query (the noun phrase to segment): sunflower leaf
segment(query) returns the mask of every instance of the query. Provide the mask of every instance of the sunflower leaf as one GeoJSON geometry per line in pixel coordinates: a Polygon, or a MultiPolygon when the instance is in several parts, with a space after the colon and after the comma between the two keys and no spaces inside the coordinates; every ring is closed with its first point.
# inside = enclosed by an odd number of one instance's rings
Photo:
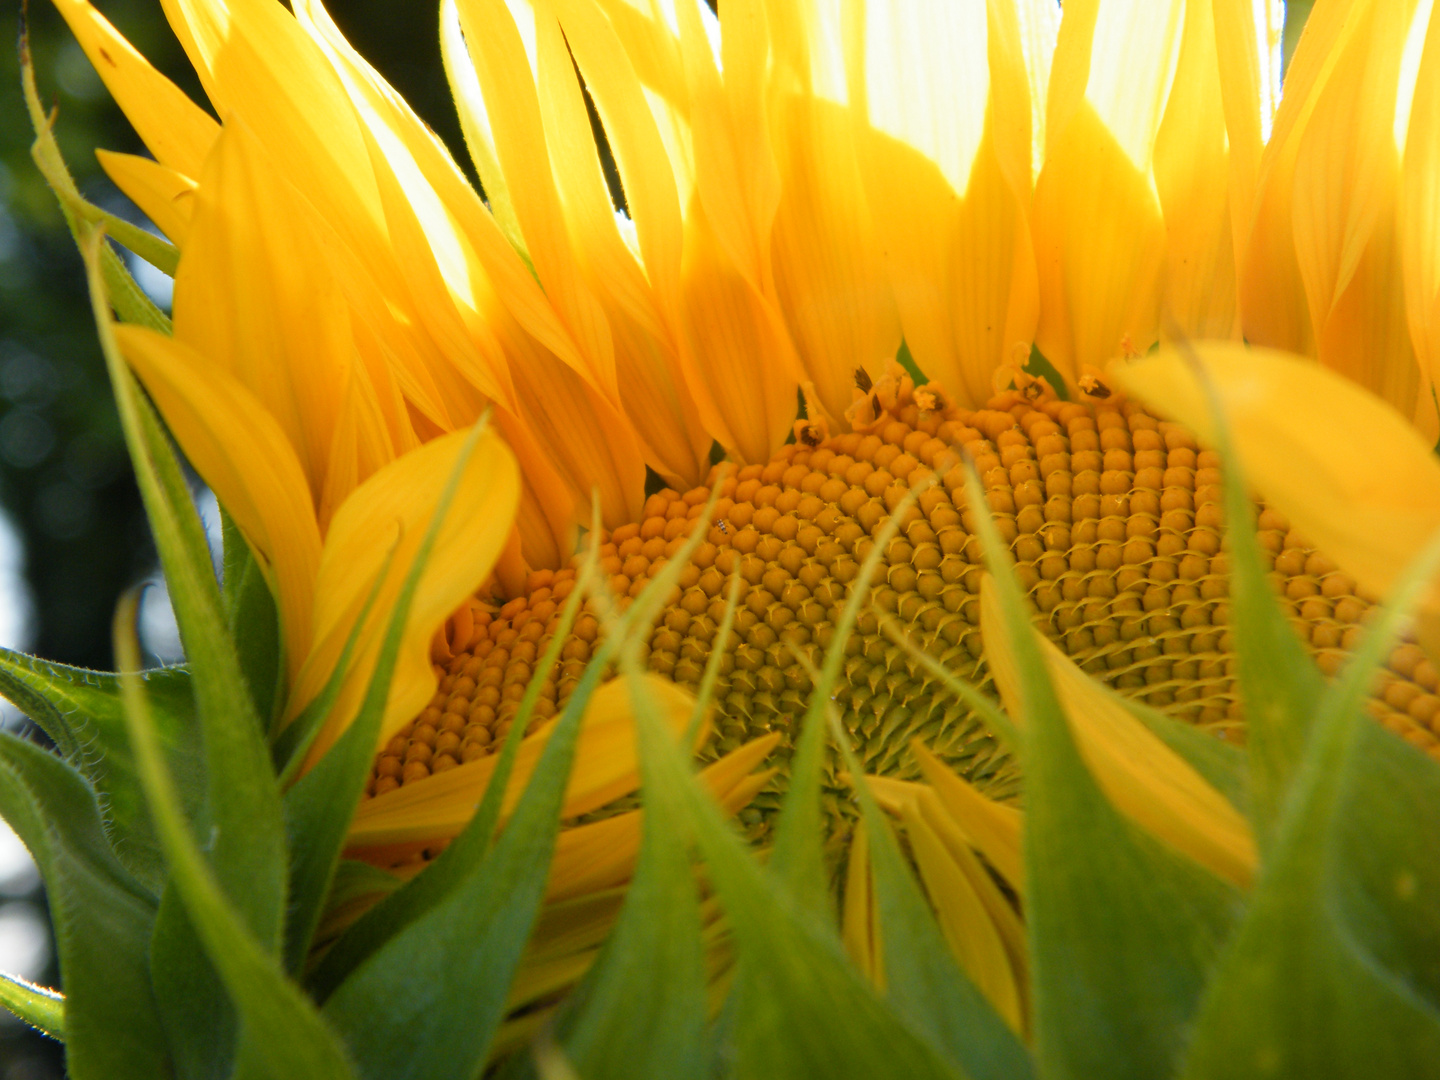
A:
{"type": "MultiPolygon", "coordinates": [[[[296,985],[285,978],[273,950],[254,933],[243,913],[226,893],[200,849],[182,812],[175,788],[160,750],[141,680],[133,674],[121,674],[127,722],[138,770],[171,872],[171,883],[239,1015],[241,1034],[234,1075],[242,1080],[305,1078],[309,1080],[351,1080],[353,1074],[337,1039],[296,985]]],[[[129,672],[138,664],[139,650],[133,634],[134,595],[123,601],[116,619],[115,647],[118,664],[129,672]]]]}
{"type": "MultiPolygon", "coordinates": [[[[641,739],[640,762],[646,810],[638,865],[617,923],[595,963],[567,1005],[568,1014],[557,1022],[563,1045],[578,1074],[594,1080],[699,1080],[709,1074],[709,1046],[706,1037],[706,995],[701,913],[689,858],[687,834],[675,825],[684,820],[684,805],[673,789],[652,782],[654,746],[641,739]]],[[[639,668],[632,660],[626,666],[636,712],[655,709],[653,699],[639,687],[639,668]]]]}
{"type": "Polygon", "coordinates": [[[1238,1077],[1288,1075],[1313,1077],[1440,1076],[1440,933],[1440,860],[1431,841],[1440,823],[1440,767],[1364,717],[1363,701],[1403,619],[1440,564],[1439,536],[1410,570],[1336,683],[1325,694],[1278,821],[1264,872],[1252,896],[1249,912],[1219,964],[1197,1024],[1185,1075],[1238,1077]]]}
{"type": "Polygon", "coordinates": [[[740,1080],[822,1076],[828,1080],[882,1076],[958,1077],[924,1040],[883,1003],[844,954],[837,936],[809,911],[800,909],[787,889],[759,866],[741,838],[734,833],[715,802],[696,782],[672,740],[656,725],[649,709],[637,711],[637,728],[654,765],[653,785],[683,806],[733,930],[738,954],[736,980],[722,1053],[730,1059],[730,1074],[740,1080]]]}
{"type": "Polygon", "coordinates": [[[159,1076],[168,1072],[163,1034],[150,990],[147,948],[155,912],[154,901],[116,858],[105,835],[95,791],[77,770],[37,746],[0,732],[0,813],[19,835],[39,865],[48,891],[70,1022],[66,1027],[68,1074],[78,1080],[97,1080],[118,1076],[159,1076]]]}
{"type": "Polygon", "coordinates": [[[599,678],[601,665],[591,665],[553,730],[525,792],[493,850],[478,844],[466,845],[474,860],[469,866],[454,866],[456,882],[446,895],[365,959],[325,1002],[324,1013],[341,1032],[366,1077],[373,1079],[479,1077],[503,1013],[509,989],[541,902],[559,825],[559,816],[585,703],[599,678]]]}
{"type": "MultiPolygon", "coordinates": [[[[988,514],[982,511],[975,516],[1004,619],[986,632],[988,650],[1006,649],[1014,657],[1025,721],[1023,760],[1027,782],[1025,835],[1026,915],[1032,965],[1035,1054],[1041,1075],[1059,1077],[1159,1078],[1172,1076],[1209,971],[1238,911],[1239,895],[1193,863],[1167,849],[1124,819],[1107,799],[1085,765],[1055,691],[1009,563],[1008,552],[988,514]]],[[[967,487],[971,507],[984,508],[984,493],[972,470],[967,487]]]]}
{"type": "MultiPolygon", "coordinates": [[[[125,729],[118,680],[114,675],[59,665],[0,648],[0,691],[47,733],[68,762],[85,776],[100,798],[106,831],[117,857],[156,899],[165,883],[165,866],[145,803],[125,729]]],[[[149,671],[143,676],[155,705],[157,732],[188,814],[197,814],[204,798],[204,774],[189,672],[181,667],[149,671]]]]}

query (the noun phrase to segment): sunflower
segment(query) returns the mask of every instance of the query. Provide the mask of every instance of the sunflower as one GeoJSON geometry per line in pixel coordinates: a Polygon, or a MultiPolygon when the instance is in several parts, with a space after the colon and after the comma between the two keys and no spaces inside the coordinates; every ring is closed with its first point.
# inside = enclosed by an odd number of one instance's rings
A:
{"type": "MultiPolygon", "coordinates": [[[[1322,671],[1335,673],[1376,603],[1440,518],[1427,443],[1440,435],[1435,396],[1440,35],[1420,1],[1319,0],[1280,91],[1281,6],[1271,0],[1071,0],[939,3],[727,4],[616,0],[444,0],[439,16],[444,61],[480,191],[399,96],[346,42],[317,0],[164,0],[220,124],[152,68],[85,0],[55,1],[155,159],[101,153],[104,169],[178,247],[173,335],[120,325],[116,339],[179,443],[242,532],[273,591],[284,643],[280,731],[335,683],[336,703],[304,758],[313,767],[352,723],[424,522],[477,419],[491,417],[421,581],[348,852],[399,877],[414,875],[463,829],[494,770],[498,743],[526,715],[530,762],[606,641],[604,604],[565,611],[588,556],[621,611],[685,553],[640,651],[679,734],[711,667],[714,735],[698,746],[713,791],[764,844],[822,658],[866,589],[832,701],[880,800],[899,820],[951,948],[1014,1029],[1028,1026],[1018,770],[998,717],[964,687],[995,691],[1018,723],[1024,695],[978,540],[988,510],[1049,642],[1044,654],[1091,767],[1120,809],[1221,877],[1248,887],[1257,861],[1249,824],[1217,790],[1101,686],[1225,740],[1242,741],[1214,428],[1173,347],[1195,343],[1236,420],[1241,455],[1262,496],[1258,522],[1273,586],[1322,671]],[[1378,489],[1345,463],[1359,436],[1396,476],[1378,489]],[[559,656],[530,713],[520,703],[548,649],[559,656]],[[1346,497],[1363,500],[1386,524],[1349,527],[1346,497]],[[984,508],[965,500],[968,461],[984,485],[984,508]]],[[[638,845],[637,773],[623,703],[600,691],[580,749],[548,899],[561,906],[625,883],[638,845]]],[[[843,883],[846,941],[864,969],[877,971],[869,856],[838,759],[826,765],[833,866],[843,883]]],[[[1383,725],[1440,755],[1440,678],[1421,647],[1397,646],[1370,704],[1383,725]]],[[[577,975],[614,912],[601,901],[567,956],[542,956],[519,1003],[544,999],[577,975]]],[[[336,933],[364,904],[331,912],[336,933]]]]}

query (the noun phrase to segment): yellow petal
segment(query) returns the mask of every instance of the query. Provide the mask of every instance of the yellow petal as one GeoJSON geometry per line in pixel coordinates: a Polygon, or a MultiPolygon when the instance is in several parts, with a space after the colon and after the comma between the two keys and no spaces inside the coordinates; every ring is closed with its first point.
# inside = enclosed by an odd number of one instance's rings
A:
{"type": "Polygon", "coordinates": [[[1050,132],[1051,150],[1036,187],[1032,215],[1041,301],[1035,344],[1068,379],[1086,365],[1098,365],[1121,353],[1143,352],[1156,339],[1166,236],[1160,207],[1150,176],[1138,169],[1089,103],[1083,101],[1059,137],[1050,132]]]}
{"type": "Polygon", "coordinates": [[[276,595],[290,678],[294,678],[310,645],[315,583],[320,561],[321,541],[307,482],[293,447],[276,421],[252,393],[212,361],[181,342],[138,327],[117,324],[114,331],[121,350],[144,383],[185,454],[245,535],[276,595]]]}
{"type": "Polygon", "coordinates": [[[1022,842],[1023,814],[1015,807],[989,799],[944,764],[917,740],[911,742],[911,749],[924,777],[949,815],[958,825],[972,844],[978,849],[1005,880],[1018,890],[1023,889],[1024,881],[1022,842]]]}
{"type": "Polygon", "coordinates": [[[1273,127],[1276,111],[1280,103],[1282,42],[1285,14],[1283,0],[1213,0],[1214,30],[1217,69],[1222,94],[1231,169],[1231,209],[1237,266],[1248,247],[1252,210],[1259,183],[1262,151],[1273,127]]]}
{"type": "Polygon", "coordinates": [[[501,0],[463,0],[457,5],[468,51],[481,87],[497,154],[534,269],[558,315],[580,351],[580,375],[613,401],[617,392],[613,348],[604,312],[583,281],[570,246],[543,127],[533,65],[515,18],[531,16],[532,22],[523,28],[534,41],[533,13],[519,5],[510,11],[501,0]]]}
{"type": "MultiPolygon", "coordinates": [[[[364,801],[357,810],[348,838],[348,847],[358,852],[380,846],[432,841],[456,835],[471,818],[493,773],[498,755],[491,755],[364,801]]],[[[562,817],[572,817],[594,810],[636,789],[639,783],[632,709],[626,681],[616,680],[598,687],[587,706],[575,752],[576,765],[567,787],[562,817]]],[[[693,696],[675,683],[656,676],[646,676],[663,720],[678,737],[687,729],[694,706],[693,696]]],[[[550,721],[523,741],[507,790],[501,813],[508,814],[518,800],[536,766],[555,721],[550,721]]]]}
{"type": "MultiPolygon", "coordinates": [[[[1085,762],[1113,805],[1142,827],[1224,879],[1244,888],[1251,884],[1258,860],[1253,837],[1246,819],[1190,765],[1133,716],[1115,696],[1084,673],[1048,639],[1034,633],[1033,640],[1041,650],[1058,697],[1085,762]]],[[[1010,716],[1024,722],[1024,704],[1012,644],[1008,641],[993,579],[982,582],[982,630],[996,683],[1010,716]]]]}
{"type": "Polygon", "coordinates": [[[882,944],[880,936],[878,904],[875,894],[868,853],[868,839],[864,823],[856,825],[849,853],[842,921],[842,940],[849,956],[874,986],[883,991],[885,984],[882,944]]]}
{"type": "Polygon", "coordinates": [[[1294,210],[1297,153],[1321,91],[1326,84],[1351,32],[1365,20],[1350,17],[1357,0],[1336,0],[1313,10],[1285,75],[1285,91],[1275,115],[1274,128],[1262,154],[1249,236],[1240,269],[1243,336],[1251,343],[1314,355],[1315,337],[1296,252],[1294,210]]]}
{"type": "MultiPolygon", "coordinates": [[[[644,811],[632,811],[608,819],[564,830],[559,836],[546,893],[547,902],[555,902],[622,885],[633,876],[643,834],[644,811]]],[[[773,770],[756,773],[750,772],[774,747],[777,740],[766,737],[735,751],[700,772],[698,778],[717,799],[727,814],[733,814],[747,804],[773,778],[773,770]]]]}
{"type": "Polygon", "coordinates": [[[922,370],[964,400],[979,404],[990,396],[993,369],[1011,355],[1017,340],[1027,349],[1034,331],[1036,286],[1026,215],[1031,185],[1031,117],[1040,107],[1033,102],[1019,31],[1011,11],[987,17],[987,4],[970,0],[960,4],[877,4],[866,7],[863,54],[851,60],[851,90],[863,114],[859,158],[907,344],[922,370]]]}
{"type": "MultiPolygon", "coordinates": [[[[983,903],[988,918],[998,934],[1008,957],[1019,992],[1022,1010],[1028,1006],[1029,964],[1026,930],[1015,905],[997,884],[994,868],[981,863],[976,854],[977,849],[935,790],[921,790],[914,804],[914,813],[918,813],[933,832],[983,903]]],[[[1010,887],[1019,891],[1018,883],[1010,883],[1010,887]]]]}
{"type": "Polygon", "coordinates": [[[577,373],[531,341],[517,338],[511,342],[519,417],[568,487],[587,522],[593,493],[597,491],[602,521],[610,529],[640,518],[643,510],[645,466],[642,448],[627,418],[577,373]]]}
{"type": "Polygon", "coordinates": [[[1164,332],[1176,331],[1185,339],[1238,337],[1238,293],[1231,205],[1229,149],[1210,0],[1190,0],[1186,6],[1183,40],[1173,85],[1155,145],[1154,173],[1167,233],[1164,309],[1168,316],[1164,332]]]}
{"type": "Polygon", "coordinates": [[[676,3],[681,48],[691,106],[696,189],[717,243],[739,275],[758,293],[771,294],[770,233],[780,194],[780,180],[771,148],[765,97],[769,46],[767,22],[759,0],[734,0],[726,13],[718,66],[696,4],[676,3]]]}
{"type": "MultiPolygon", "coordinates": [[[[1019,985],[1008,953],[999,933],[975,887],[975,880],[964,871],[921,814],[913,809],[902,814],[902,820],[923,881],[947,943],[959,963],[977,987],[1011,1028],[1018,1032],[1022,1029],[1022,1009],[1019,985]]],[[[986,872],[976,863],[972,869],[981,876],[986,872]]]]}
{"type": "Polygon", "coordinates": [[[1033,220],[1040,284],[1041,314],[1036,343],[1064,375],[1124,352],[1143,352],[1156,338],[1165,234],[1151,173],[1154,145],[1180,49],[1183,5],[1172,0],[1087,0],[1067,4],[1059,32],[1049,92],[1046,162],[1037,182],[1033,220]]]}
{"type": "MultiPolygon", "coordinates": [[[[561,166],[556,175],[566,221],[586,283],[604,309],[614,345],[618,400],[657,470],[687,487],[698,483],[708,467],[709,438],[677,369],[678,335],[679,216],[673,177],[647,109],[620,126],[634,139],[646,136],[652,168],[643,173],[654,181],[651,189],[625,190],[630,209],[653,230],[653,218],[662,218],[664,234],[674,233],[673,242],[649,253],[664,261],[655,266],[642,265],[638,223],[633,247],[624,237],[601,168],[590,120],[576,75],[576,62],[566,44],[588,31],[603,35],[609,27],[597,17],[566,36],[546,4],[536,11],[537,65],[541,108],[552,153],[561,166]],[[639,200],[646,198],[669,204],[650,209],[639,200]]],[[[591,64],[621,83],[628,72],[609,70],[625,60],[622,53],[607,64],[591,64]]],[[[639,85],[630,71],[627,84],[639,98],[639,85]]]]}
{"type": "Polygon", "coordinates": [[[109,92],[160,164],[189,177],[198,177],[210,148],[219,132],[219,124],[149,63],[87,0],[54,0],[109,92]]]}
{"type": "MultiPolygon", "coordinates": [[[[1403,569],[1416,558],[1440,524],[1440,464],[1406,419],[1375,397],[1312,362],[1263,349],[1207,344],[1197,347],[1204,369],[1220,396],[1247,481],[1292,521],[1293,527],[1374,595],[1386,595],[1403,569]]],[[[1113,372],[1125,389],[1160,411],[1192,427],[1202,440],[1213,441],[1214,424],[1190,365],[1178,354],[1164,352],[1113,372]]],[[[1433,597],[1423,610],[1440,612],[1433,597]]]]}
{"type": "Polygon", "coordinates": [[[785,61],[772,69],[771,140],[781,181],[781,197],[773,223],[771,243],[777,295],[796,348],[826,413],[838,420],[851,403],[855,367],[866,366],[879,375],[882,361],[894,355],[901,338],[898,314],[887,282],[881,246],[873,224],[857,158],[856,129],[845,76],[842,12],[838,6],[808,3],[770,10],[773,49],[785,61]]]}
{"type": "Polygon", "coordinates": [[[1440,240],[1436,240],[1440,226],[1440,21],[1431,14],[1413,87],[1401,87],[1402,101],[1408,93],[1410,110],[1403,155],[1402,193],[1398,213],[1397,228],[1400,239],[1409,334],[1423,375],[1419,404],[1426,419],[1422,428],[1427,439],[1440,439],[1440,424],[1436,424],[1434,389],[1440,370],[1440,240]]]}
{"type": "Polygon", "coordinates": [[[336,388],[346,384],[353,349],[348,313],[323,248],[309,219],[304,198],[278,174],[271,160],[245,125],[231,123],[221,134],[196,193],[194,218],[176,279],[174,299],[175,336],[227,371],[256,395],[284,430],[304,468],[317,506],[323,489],[338,415],[336,388]]]}
{"type": "MultiPolygon", "coordinates": [[[[314,645],[291,691],[287,712],[291,718],[324,688],[382,571],[385,575],[359,633],[353,657],[330,717],[319,733],[307,761],[313,764],[350,724],[367,689],[397,596],[469,434],[462,431],[432,440],[384,467],[359,486],[336,512],[326,537],[315,587],[314,645]]],[[[382,720],[382,742],[421,710],[438,683],[428,654],[435,629],[488,578],[508,536],[519,495],[519,478],[514,459],[496,432],[483,433],[459,477],[458,485],[414,595],[382,720]]]]}
{"type": "Polygon", "coordinates": [[[97,150],[97,157],[108,176],[150,219],[177,246],[183,246],[187,237],[194,207],[195,181],[187,176],[148,158],[97,150]]]}
{"type": "Polygon", "coordinates": [[[791,432],[796,412],[796,387],[799,381],[799,365],[778,307],[734,267],[711,229],[704,210],[695,203],[686,221],[686,257],[683,273],[685,316],[685,337],[681,361],[707,429],[741,462],[767,462],[791,432]]]}
{"type": "Polygon", "coordinates": [[[1294,231],[1296,252],[1321,361],[1349,376],[1409,414],[1415,410],[1419,378],[1408,339],[1394,225],[1400,166],[1394,131],[1397,79],[1415,0],[1371,5],[1354,20],[1356,26],[1342,47],[1300,138],[1295,160],[1294,231]]]}

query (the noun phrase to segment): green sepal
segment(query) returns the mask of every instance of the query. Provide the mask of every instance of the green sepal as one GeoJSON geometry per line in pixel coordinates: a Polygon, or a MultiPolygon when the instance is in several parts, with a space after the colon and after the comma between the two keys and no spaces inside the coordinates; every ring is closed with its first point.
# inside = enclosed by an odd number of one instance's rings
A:
{"type": "Polygon", "coordinates": [[[235,646],[244,679],[249,688],[256,713],[269,729],[277,722],[284,697],[282,630],[273,596],[253,552],[228,513],[221,507],[223,550],[222,598],[228,632],[235,646]]]}
{"type": "Polygon", "coordinates": [[[1034,1075],[1033,1065],[1024,1046],[957,963],[885,817],[865,782],[863,768],[834,712],[828,710],[831,727],[858,796],[869,839],[871,865],[878,905],[887,1001],[942,1054],[973,1080],[1026,1080],[1034,1075]]]}
{"type": "Polygon", "coordinates": [[[798,908],[788,889],[762,868],[693,774],[670,735],[655,719],[653,708],[638,708],[635,715],[643,754],[653,755],[653,786],[683,808],[733,932],[737,956],[735,982],[723,1029],[726,1037],[719,1050],[737,1080],[786,1080],[793,1077],[867,1080],[880,1076],[953,1078],[960,1075],[878,997],[844,953],[837,935],[810,911],[798,908]]]}
{"type": "Polygon", "coordinates": [[[1233,632],[1237,657],[1237,692],[1245,704],[1249,789],[1248,810],[1262,852],[1268,844],[1292,779],[1304,753],[1311,722],[1317,711],[1324,688],[1322,677],[1279,606],[1266,574],[1254,525],[1255,514],[1214,386],[1201,379],[1216,420],[1216,448],[1222,460],[1226,533],[1231,564],[1230,588],[1233,632]]]}
{"type": "MultiPolygon", "coordinates": [[[[172,875],[171,881],[204,948],[241,1020],[234,1076],[242,1080],[306,1078],[310,1080],[352,1080],[354,1076],[342,1046],[306,996],[282,973],[272,945],[257,936],[245,915],[224,890],[192,834],[157,743],[141,681],[133,674],[121,675],[127,722],[140,776],[172,875]]],[[[116,617],[115,649],[118,665],[132,672],[140,657],[133,633],[134,601],[127,597],[116,617]]]]}
{"type": "Polygon", "coordinates": [[[469,863],[451,862],[452,889],[365,959],[325,1002],[324,1014],[339,1030],[368,1080],[477,1078],[483,1070],[492,1039],[503,1015],[509,988],[539,909],[559,827],[559,816],[584,708],[599,678],[601,665],[592,664],[555,725],[525,792],[494,848],[487,852],[477,829],[465,847],[469,863]]]}
{"type": "Polygon", "coordinates": [[[150,943],[151,978],[160,1018],[166,1032],[177,1080],[224,1080],[233,1072],[238,1024],[236,1010],[185,908],[184,902],[172,879],[161,898],[150,943]]]}
{"type": "MultiPolygon", "coordinates": [[[[646,810],[637,869],[619,917],[595,964],[569,999],[556,1025],[562,1045],[580,1075],[595,1080],[704,1080],[710,1073],[710,1048],[706,1033],[706,977],[702,917],[689,856],[687,831],[675,826],[684,820],[685,807],[677,792],[653,781],[654,755],[642,748],[640,767],[646,810]]],[[[648,697],[634,697],[636,710],[647,707],[648,697]]],[[[636,678],[635,665],[629,664],[626,677],[636,678]]]]}
{"type": "Polygon", "coordinates": [[[1246,918],[1220,962],[1199,1016],[1184,1076],[1195,1077],[1304,1076],[1308,1078],[1440,1077],[1440,856],[1433,841],[1440,824],[1440,767],[1364,716],[1364,702],[1406,613],[1431,581],[1440,559],[1439,535],[1402,578],[1402,582],[1335,683],[1325,692],[1286,796],[1246,918]]]}
{"type": "Polygon", "coordinates": [[[1004,545],[987,511],[979,480],[971,470],[967,489],[1015,658],[1026,724],[1022,761],[1026,776],[1025,865],[1025,911],[1030,950],[1034,1016],[1034,1052],[1041,1076],[1080,1078],[1099,1076],[1153,1080],[1171,1077],[1180,1060],[1209,972],[1241,910],[1241,899],[1232,888],[1128,822],[1110,803],[1085,765],[1056,694],[1004,545]]]}
{"type": "MultiPolygon", "coordinates": [[[[410,609],[424,569],[471,454],[489,423],[484,417],[473,428],[457,458],[395,602],[365,696],[354,719],[333,746],[284,796],[284,810],[291,851],[290,882],[290,918],[285,941],[285,962],[292,973],[302,970],[330,888],[354,811],[364,791],[366,775],[373,760],[410,609]]],[[[357,620],[325,694],[337,693],[348,659],[358,637],[360,624],[357,620]]],[[[392,563],[387,555],[369,594],[360,621],[368,614],[392,563]]]]}
{"type": "Polygon", "coordinates": [[[65,1042],[65,998],[52,989],[35,984],[11,974],[0,972],[0,1005],[28,1025],[60,1042],[65,1042]]]}
{"type": "MultiPolygon", "coordinates": [[[[77,242],[91,230],[101,228],[171,277],[178,266],[178,251],[167,242],[117,218],[84,199],[73,181],[51,130],[52,118],[44,113],[36,87],[27,30],[23,28],[20,43],[22,87],[36,140],[32,147],[32,156],[55,196],[77,242]]],[[[100,255],[101,273],[116,311],[123,321],[147,327],[168,335],[171,331],[171,320],[160,311],[138,285],[119,256],[109,244],[105,244],[100,255]]]]}
{"type": "Polygon", "coordinates": [[[312,993],[321,1003],[364,961],[457,888],[473,867],[480,863],[493,844],[504,796],[523,737],[544,681],[549,677],[585,596],[597,558],[593,550],[561,612],[561,621],[531,679],[475,815],[424,873],[410,879],[365,913],[327,952],[308,981],[312,993]]]}
{"type": "MultiPolygon", "coordinates": [[[[163,890],[166,871],[136,771],[126,731],[118,679],[111,674],[64,666],[0,648],[0,692],[27,715],[52,739],[67,761],[84,775],[100,797],[106,831],[117,857],[156,900],[163,890]]],[[[198,814],[204,798],[204,773],[189,672],[182,667],[148,671],[143,677],[155,704],[157,734],[188,815],[198,814]]]]}
{"type": "Polygon", "coordinates": [[[147,948],[155,911],[154,901],[114,854],[103,828],[97,795],[82,774],[55,755],[7,733],[0,733],[0,813],[22,839],[38,864],[47,889],[65,990],[64,1023],[68,1074],[76,1080],[163,1076],[168,1070],[165,1042],[150,990],[147,948]]]}

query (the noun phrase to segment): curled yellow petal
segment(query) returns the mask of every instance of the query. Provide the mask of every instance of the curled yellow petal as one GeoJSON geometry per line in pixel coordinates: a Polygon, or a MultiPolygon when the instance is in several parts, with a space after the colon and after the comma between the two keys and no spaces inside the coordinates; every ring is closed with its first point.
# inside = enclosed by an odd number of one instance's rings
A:
{"type": "MultiPolygon", "coordinates": [[[[337,510],[326,536],[315,587],[314,644],[293,687],[286,713],[292,718],[325,687],[379,577],[385,576],[362,626],[340,694],[307,759],[312,765],[347,727],[366,692],[396,599],[470,433],[462,431],[436,438],[382,468],[355,490],[337,510]]],[[[387,700],[382,727],[382,741],[417,714],[434,692],[437,681],[430,659],[430,642],[438,626],[487,579],[508,538],[519,495],[519,477],[514,458],[497,433],[487,430],[479,439],[459,474],[457,487],[415,591],[387,700]]]]}
{"type": "MultiPolygon", "coordinates": [[[[1252,882],[1258,860],[1253,835],[1245,818],[1198,772],[1134,717],[1114,695],[1084,673],[1049,640],[1036,633],[1032,638],[1045,657],[1047,668],[1084,760],[1110,801],[1143,828],[1226,880],[1245,888],[1252,882]]],[[[981,599],[982,632],[995,681],[1010,715],[1024,722],[1024,700],[1018,672],[993,579],[982,582],[981,599]]]]}

